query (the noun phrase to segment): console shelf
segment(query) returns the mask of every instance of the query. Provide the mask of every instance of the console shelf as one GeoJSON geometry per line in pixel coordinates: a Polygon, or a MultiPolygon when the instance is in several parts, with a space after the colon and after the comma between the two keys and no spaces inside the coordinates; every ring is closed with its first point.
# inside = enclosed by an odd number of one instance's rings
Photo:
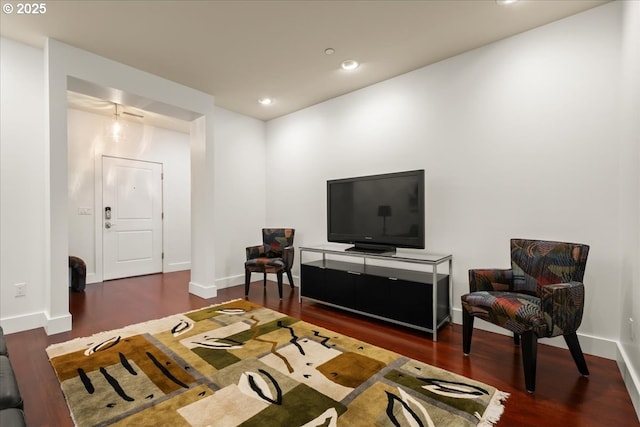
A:
{"type": "Polygon", "coordinates": [[[300,248],[300,270],[301,274],[300,301],[304,298],[313,301],[432,333],[436,342],[438,328],[452,319],[451,313],[450,288],[452,268],[452,256],[420,253],[411,253],[375,254],[346,251],[344,247],[332,244],[300,248]],[[437,270],[439,265],[448,262],[448,274],[440,274],[437,270]],[[314,261],[304,258],[311,258],[316,253],[314,261]],[[428,266],[429,272],[420,266],[428,266]]]}

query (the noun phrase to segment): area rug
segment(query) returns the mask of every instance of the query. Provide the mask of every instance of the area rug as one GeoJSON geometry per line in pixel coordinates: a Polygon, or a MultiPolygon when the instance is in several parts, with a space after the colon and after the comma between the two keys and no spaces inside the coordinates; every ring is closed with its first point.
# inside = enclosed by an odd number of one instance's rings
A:
{"type": "Polygon", "coordinates": [[[51,346],[46,351],[59,380],[73,419],[78,426],[306,426],[489,426],[499,420],[507,394],[487,385],[291,317],[244,300],[236,300],[51,346]]]}

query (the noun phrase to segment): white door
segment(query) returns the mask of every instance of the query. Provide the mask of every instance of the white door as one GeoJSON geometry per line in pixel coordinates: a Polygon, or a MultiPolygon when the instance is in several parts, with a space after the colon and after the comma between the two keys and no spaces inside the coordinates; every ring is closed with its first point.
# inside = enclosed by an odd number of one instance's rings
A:
{"type": "Polygon", "coordinates": [[[109,157],[104,156],[103,161],[103,197],[102,212],[103,252],[103,280],[113,279],[162,272],[162,164],[109,157]]]}

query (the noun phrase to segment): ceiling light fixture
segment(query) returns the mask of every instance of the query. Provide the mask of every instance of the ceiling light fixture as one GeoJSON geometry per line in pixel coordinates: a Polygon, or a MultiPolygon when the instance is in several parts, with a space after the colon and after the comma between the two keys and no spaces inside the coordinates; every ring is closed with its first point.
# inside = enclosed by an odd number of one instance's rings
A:
{"type": "Polygon", "coordinates": [[[264,106],[270,105],[274,102],[273,101],[271,98],[265,97],[263,98],[261,98],[257,101],[262,105],[266,105],[264,106]]]}
{"type": "Polygon", "coordinates": [[[107,129],[107,135],[109,139],[116,143],[123,141],[125,138],[125,123],[120,119],[120,115],[118,112],[118,104],[114,103],[115,112],[111,121],[107,129]]]}
{"type": "Polygon", "coordinates": [[[517,2],[519,0],[495,0],[498,5],[509,5],[517,2]]]}
{"type": "Polygon", "coordinates": [[[359,63],[357,61],[349,59],[350,60],[346,60],[341,63],[341,68],[345,70],[350,71],[354,70],[359,67],[359,63]]]}
{"type": "Polygon", "coordinates": [[[324,53],[327,55],[333,55],[331,54],[335,53],[335,49],[331,48],[326,48],[328,49],[325,49],[324,53]]]}

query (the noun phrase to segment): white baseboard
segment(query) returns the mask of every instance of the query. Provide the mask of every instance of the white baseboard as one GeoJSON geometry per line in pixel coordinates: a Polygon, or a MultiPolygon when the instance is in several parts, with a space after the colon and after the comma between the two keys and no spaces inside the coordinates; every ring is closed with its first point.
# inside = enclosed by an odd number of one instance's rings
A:
{"type": "MultiPolygon", "coordinates": [[[[579,340],[583,353],[605,358],[612,360],[616,360],[618,344],[617,341],[599,337],[578,333],[579,340]]],[[[492,324],[481,319],[477,319],[474,323],[474,328],[484,330],[502,335],[511,336],[511,332],[505,329],[492,324]]],[[[544,345],[549,345],[561,348],[567,349],[566,343],[562,337],[556,337],[552,338],[539,339],[538,343],[544,345]]],[[[453,323],[462,324],[462,308],[453,308],[453,323]]]]}
{"type": "Polygon", "coordinates": [[[627,388],[639,421],[640,419],[640,379],[634,369],[633,365],[630,361],[628,356],[623,347],[618,342],[617,349],[617,355],[616,360],[624,382],[627,388]]]}
{"type": "Polygon", "coordinates": [[[40,328],[44,328],[47,335],[51,335],[63,332],[70,331],[72,327],[72,318],[70,313],[60,316],[54,317],[50,317],[47,313],[43,311],[13,317],[1,318],[0,323],[5,334],[15,333],[40,328]]]}
{"type": "MultiPolygon", "coordinates": [[[[220,289],[241,285],[244,285],[244,281],[245,279],[244,274],[217,279],[215,282],[216,286],[220,289]]],[[[275,281],[277,280],[275,274],[268,273],[267,280],[275,281]]],[[[298,276],[293,276],[294,284],[295,288],[299,286],[299,280],[300,280],[298,276]]],[[[285,275],[283,280],[285,285],[288,285],[288,280],[285,275]]],[[[262,273],[256,273],[256,276],[252,276],[252,281],[256,281],[257,275],[262,273]]]]}
{"type": "Polygon", "coordinates": [[[191,269],[191,262],[189,261],[185,261],[187,262],[183,262],[167,263],[163,268],[163,272],[166,273],[189,270],[191,269]]]}
{"type": "Polygon", "coordinates": [[[2,318],[0,318],[0,324],[2,327],[5,334],[9,334],[44,327],[46,323],[46,316],[44,312],[36,312],[18,316],[2,318]]]}
{"type": "MultiPolygon", "coordinates": [[[[168,273],[180,271],[191,270],[191,261],[186,261],[188,262],[171,263],[163,266],[163,273],[168,273]]],[[[104,282],[102,276],[97,274],[94,272],[92,273],[87,273],[86,278],[86,284],[92,284],[104,282]]]]}
{"type": "Polygon", "coordinates": [[[45,331],[47,335],[52,335],[72,330],[72,317],[70,313],[65,314],[60,316],[52,317],[45,313],[47,320],[44,326],[45,331]]]}
{"type": "Polygon", "coordinates": [[[102,277],[97,275],[95,272],[93,273],[87,273],[86,278],[86,284],[90,284],[102,282],[102,277]]]}
{"type": "Polygon", "coordinates": [[[244,274],[240,275],[229,276],[215,280],[215,285],[220,289],[236,286],[244,284],[244,274]]]}
{"type": "Polygon", "coordinates": [[[189,282],[189,293],[193,294],[202,298],[205,299],[213,298],[217,296],[217,288],[215,285],[207,286],[193,282],[189,282]]]}

